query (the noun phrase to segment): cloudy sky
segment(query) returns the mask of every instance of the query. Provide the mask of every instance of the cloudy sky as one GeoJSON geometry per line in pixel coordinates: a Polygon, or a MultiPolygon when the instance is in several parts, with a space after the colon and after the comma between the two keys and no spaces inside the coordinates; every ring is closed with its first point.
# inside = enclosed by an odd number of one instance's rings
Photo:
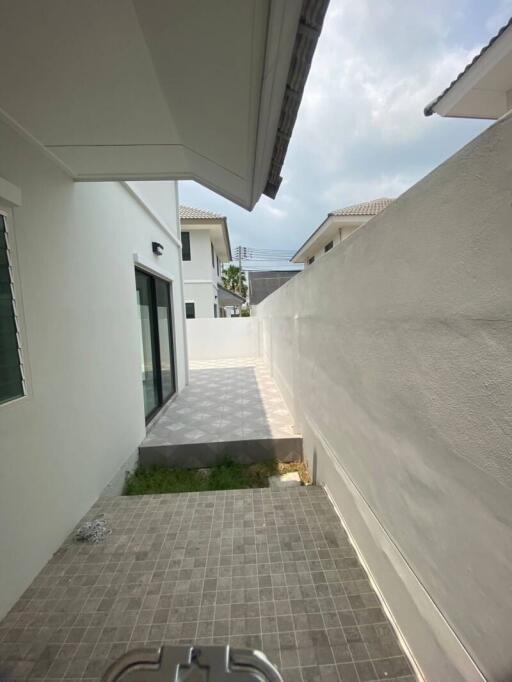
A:
{"type": "Polygon", "coordinates": [[[382,196],[397,196],[448,157],[489,124],[484,122],[423,116],[423,107],[442,91],[512,14],[512,0],[331,0],[306,87],[282,174],[284,179],[275,201],[263,197],[250,213],[192,182],[180,182],[180,202],[227,215],[233,248],[238,245],[296,250],[324,218],[327,212],[336,208],[382,196]]]}

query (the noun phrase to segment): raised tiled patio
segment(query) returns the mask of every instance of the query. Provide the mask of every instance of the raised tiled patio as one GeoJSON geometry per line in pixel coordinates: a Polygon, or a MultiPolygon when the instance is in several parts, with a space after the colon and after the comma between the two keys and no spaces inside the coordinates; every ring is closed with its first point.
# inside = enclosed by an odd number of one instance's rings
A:
{"type": "Polygon", "coordinates": [[[249,462],[276,457],[284,461],[300,459],[302,455],[302,439],[294,430],[293,419],[276,385],[262,360],[256,359],[219,360],[210,362],[191,362],[190,367],[190,383],[162,412],[150,428],[147,436],[140,448],[140,457],[142,466],[165,465],[196,467],[209,466],[226,455],[249,462]]]}
{"type": "Polygon", "coordinates": [[[408,662],[327,496],[321,488],[311,486],[286,491],[252,490],[135,497],[102,498],[89,512],[87,519],[103,513],[113,532],[104,543],[95,545],[64,544],[0,625],[0,680],[98,680],[108,663],[130,648],[178,643],[224,644],[261,649],[278,666],[287,682],[366,682],[385,679],[411,682],[415,679],[408,662]]]}

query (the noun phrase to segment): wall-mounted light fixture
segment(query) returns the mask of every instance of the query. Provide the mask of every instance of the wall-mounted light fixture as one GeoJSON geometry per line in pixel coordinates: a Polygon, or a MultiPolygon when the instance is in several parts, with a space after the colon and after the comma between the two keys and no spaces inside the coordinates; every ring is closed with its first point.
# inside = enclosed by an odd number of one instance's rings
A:
{"type": "Polygon", "coordinates": [[[153,241],[152,244],[152,250],[154,254],[158,256],[162,255],[164,249],[163,245],[157,242],[153,241]]]}

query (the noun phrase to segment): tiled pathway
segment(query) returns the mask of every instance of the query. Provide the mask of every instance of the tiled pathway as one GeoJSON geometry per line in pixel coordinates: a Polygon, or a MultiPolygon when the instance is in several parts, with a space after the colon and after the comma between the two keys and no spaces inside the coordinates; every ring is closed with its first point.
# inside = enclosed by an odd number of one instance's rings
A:
{"type": "Polygon", "coordinates": [[[108,663],[130,648],[173,643],[225,644],[260,649],[278,666],[287,682],[367,682],[371,680],[415,681],[411,669],[323,489],[314,486],[286,491],[252,490],[136,497],[103,498],[91,509],[88,519],[103,513],[113,532],[103,544],[83,546],[68,542],[59,550],[0,625],[0,680],[98,680],[108,663]]]}
{"type": "Polygon", "coordinates": [[[244,359],[206,362],[190,362],[190,383],[162,413],[144,441],[144,445],[174,444],[237,440],[252,438],[294,437],[293,421],[280,393],[263,362],[258,359],[244,359]]]}

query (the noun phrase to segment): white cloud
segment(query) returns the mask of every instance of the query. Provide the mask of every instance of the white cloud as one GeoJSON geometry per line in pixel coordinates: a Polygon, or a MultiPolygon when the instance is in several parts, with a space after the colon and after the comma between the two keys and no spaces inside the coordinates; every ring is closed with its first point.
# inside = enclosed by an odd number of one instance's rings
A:
{"type": "Polygon", "coordinates": [[[493,13],[491,14],[486,22],[486,27],[490,35],[490,37],[496,34],[500,28],[506,24],[512,15],[512,0],[503,0],[498,5],[493,13]]]}
{"type": "Polygon", "coordinates": [[[286,210],[277,206],[272,203],[272,200],[263,197],[260,201],[256,210],[260,210],[265,213],[279,220],[283,220],[287,218],[288,214],[286,210]]]}
{"type": "Polygon", "coordinates": [[[421,16],[413,17],[418,46],[414,41],[414,37],[400,20],[401,9],[411,5],[419,7],[417,3],[371,3],[366,0],[350,3],[335,0],[328,15],[315,58],[312,78],[308,83],[302,104],[302,108],[295,134],[309,145],[314,141],[314,151],[326,163],[336,165],[356,143],[370,144],[400,142],[409,143],[428,133],[431,127],[422,114],[424,106],[444,89],[469,61],[477,48],[465,49],[456,45],[450,48],[443,46],[440,37],[443,32],[439,27],[434,6],[427,25],[419,25],[421,16]],[[382,22],[396,25],[395,34],[384,34],[382,22]],[[396,59],[394,52],[402,54],[404,59],[396,59]],[[333,155],[333,141],[338,155],[333,155]],[[390,44],[383,47],[384,38],[390,44]]]}
{"type": "Polygon", "coordinates": [[[389,176],[383,175],[369,181],[364,179],[359,181],[355,180],[345,179],[330,184],[324,191],[322,196],[332,209],[344,207],[337,203],[340,197],[351,197],[350,201],[353,203],[359,203],[370,199],[383,197],[396,198],[412,185],[410,177],[397,175],[395,176],[389,176]]]}
{"type": "MultiPolygon", "coordinates": [[[[398,196],[484,128],[488,123],[424,116],[423,108],[448,85],[512,13],[512,0],[430,0],[426,2],[403,0],[331,0],[312,66],[283,170],[284,179],[275,202],[263,197],[251,215],[225,202],[234,244],[296,249],[321,221],[329,210],[380,196],[398,196]]],[[[190,190],[190,203],[215,210],[216,200],[209,200],[207,190],[200,196],[190,190]]]]}

